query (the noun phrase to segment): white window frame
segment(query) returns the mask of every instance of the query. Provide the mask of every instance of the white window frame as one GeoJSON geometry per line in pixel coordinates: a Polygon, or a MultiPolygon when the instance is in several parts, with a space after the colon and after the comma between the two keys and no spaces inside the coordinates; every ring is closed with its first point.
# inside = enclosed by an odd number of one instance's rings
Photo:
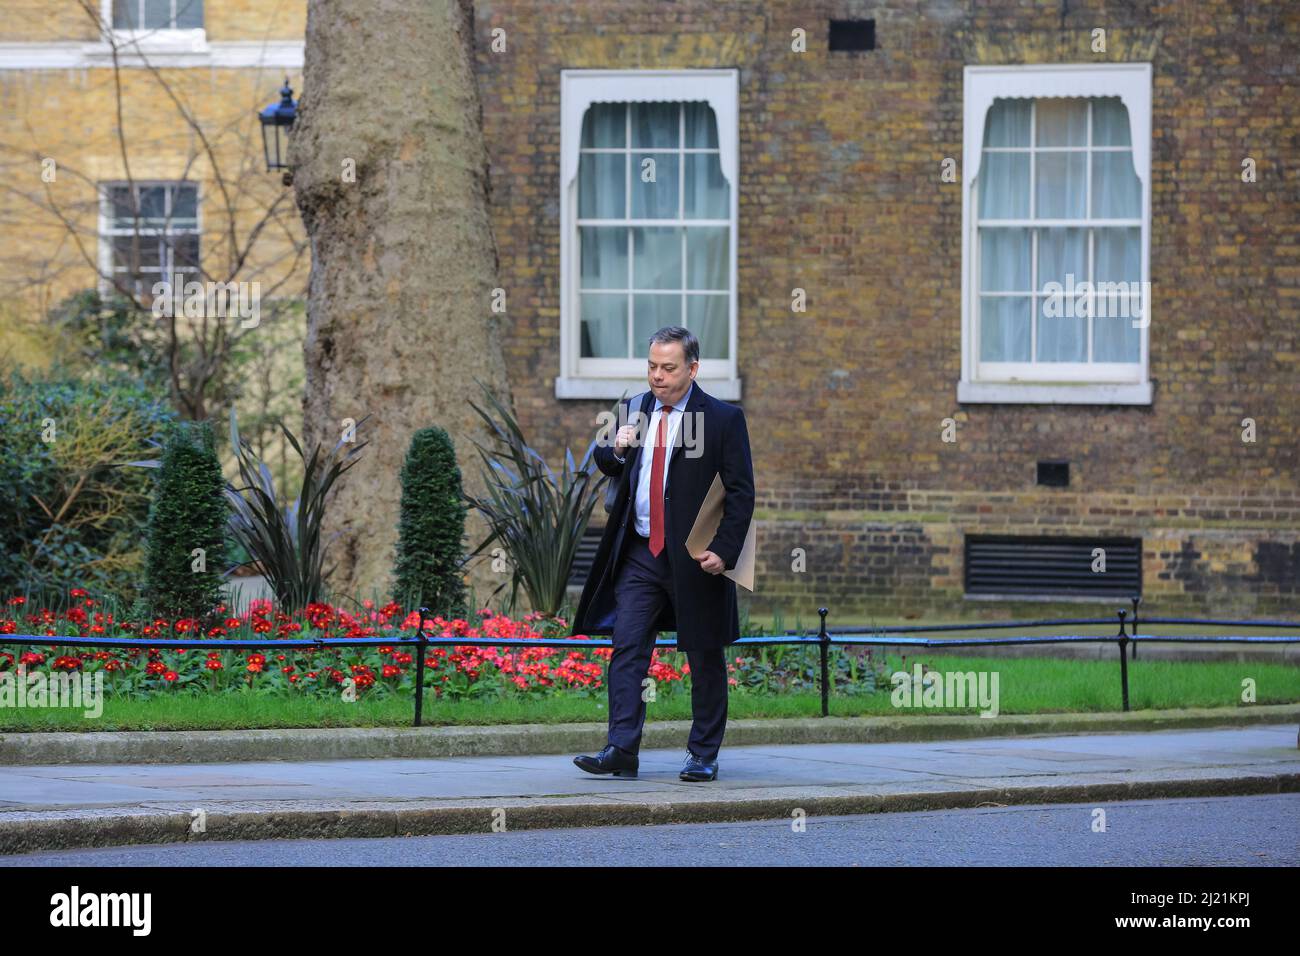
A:
{"type": "MultiPolygon", "coordinates": [[[[195,187],[195,201],[196,221],[194,229],[181,232],[174,231],[169,217],[168,235],[193,234],[198,236],[200,267],[203,254],[203,233],[202,190],[199,183],[193,180],[148,179],[129,182],[125,180],[106,180],[97,184],[99,197],[98,236],[98,260],[99,274],[97,284],[100,295],[105,297],[120,294],[110,277],[117,275],[114,265],[113,239],[117,236],[134,234],[134,229],[120,229],[113,226],[114,221],[111,194],[113,188],[132,185],[138,188],[153,186],[176,187],[182,185],[189,185],[195,187]]],[[[155,236],[163,233],[160,228],[142,226],[139,230],[141,236],[155,236]]],[[[201,269],[188,273],[198,281],[204,281],[201,269]]],[[[171,281],[170,275],[160,272],[159,281],[171,281]]]]}
{"type": "Polygon", "coordinates": [[[730,214],[729,281],[729,346],[727,359],[701,359],[696,381],[713,397],[734,401],[741,398],[741,382],[737,373],[737,258],[738,236],[738,98],[739,70],[733,69],[680,70],[561,70],[560,283],[560,375],[554,380],[557,399],[617,398],[646,389],[646,362],[639,359],[581,359],[578,292],[580,286],[577,220],[577,175],[582,123],[588,107],[597,102],[649,102],[708,101],[716,116],[722,174],[729,184],[730,214]]]}
{"type": "MultiPolygon", "coordinates": [[[[977,314],[977,182],[987,113],[995,98],[1120,97],[1128,111],[1134,166],[1141,188],[1141,281],[1150,282],[1151,178],[1150,168],[1152,64],[1146,63],[966,66],[964,70],[964,99],[962,209],[962,368],[957,401],[977,403],[1151,404],[1152,388],[1149,376],[1149,332],[1153,320],[1151,296],[1144,296],[1146,326],[1140,329],[1140,355],[1137,363],[1108,363],[1093,369],[1086,363],[996,363],[998,375],[980,369],[977,314]],[[1049,378],[1042,373],[1049,370],[1056,373],[1049,378]]],[[[1052,225],[1051,219],[1035,224],[1052,225]]]]}
{"type": "MultiPolygon", "coordinates": [[[[147,28],[126,30],[113,27],[113,7],[115,0],[100,0],[102,24],[106,36],[111,35],[116,46],[123,48],[123,52],[131,52],[155,55],[209,53],[206,32],[206,22],[210,0],[204,0],[204,26],[199,28],[147,28]]],[[[183,4],[187,0],[172,0],[174,13],[176,5],[183,4]]],[[[125,0],[139,4],[140,0],[125,0]]]]}

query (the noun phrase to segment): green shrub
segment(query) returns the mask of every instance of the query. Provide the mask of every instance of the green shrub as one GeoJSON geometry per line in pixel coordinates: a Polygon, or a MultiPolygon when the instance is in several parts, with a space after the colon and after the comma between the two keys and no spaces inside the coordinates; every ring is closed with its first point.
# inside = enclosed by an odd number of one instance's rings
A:
{"type": "Polygon", "coordinates": [[[141,384],[113,380],[82,381],[59,372],[27,376],[15,369],[0,377],[0,592],[42,597],[53,602],[76,586],[127,599],[135,596],[141,559],[140,536],[149,508],[149,474],[125,465],[150,453],[149,444],[160,436],[173,415],[163,396],[141,384]]]}
{"type": "Polygon", "coordinates": [[[224,478],[215,450],[214,437],[210,422],[178,422],[168,433],[160,463],[148,525],[145,570],[145,598],[157,612],[170,616],[182,615],[198,618],[205,616],[221,599],[222,573],[226,567],[225,532],[229,510],[224,495],[224,478]],[[202,555],[194,555],[194,549],[202,549],[202,555]]]}
{"type": "Polygon", "coordinates": [[[49,311],[46,324],[56,338],[59,361],[80,379],[131,378],[141,381],[166,382],[169,368],[168,353],[169,345],[164,326],[156,320],[150,320],[148,310],[115,293],[106,298],[92,288],[69,294],[49,311]]]}
{"type": "Polygon", "coordinates": [[[450,619],[467,616],[463,575],[466,507],[453,443],[445,431],[437,426],[418,430],[413,436],[401,473],[402,492],[399,517],[394,599],[407,608],[429,607],[432,613],[450,619]]]}

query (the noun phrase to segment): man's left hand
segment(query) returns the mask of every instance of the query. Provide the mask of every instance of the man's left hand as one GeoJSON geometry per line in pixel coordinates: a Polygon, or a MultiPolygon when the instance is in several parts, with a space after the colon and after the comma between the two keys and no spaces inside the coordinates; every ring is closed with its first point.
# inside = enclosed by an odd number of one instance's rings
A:
{"type": "Polygon", "coordinates": [[[697,560],[699,561],[701,569],[706,572],[712,574],[718,574],[725,570],[725,562],[721,557],[710,551],[704,551],[697,560]]]}

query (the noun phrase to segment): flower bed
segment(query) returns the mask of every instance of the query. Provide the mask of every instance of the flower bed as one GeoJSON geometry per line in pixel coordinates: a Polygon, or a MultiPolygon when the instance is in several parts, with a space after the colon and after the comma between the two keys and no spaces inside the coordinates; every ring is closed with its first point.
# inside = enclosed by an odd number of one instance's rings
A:
{"type": "MultiPolygon", "coordinates": [[[[109,649],[65,647],[55,640],[37,647],[0,646],[0,670],[67,672],[105,672],[106,692],[141,697],[186,691],[329,694],[352,691],[358,696],[413,693],[416,665],[413,645],[342,648],[275,649],[277,640],[414,637],[419,614],[404,612],[395,602],[377,608],[368,600],[360,614],[326,604],[311,604],[292,615],[273,609],[270,601],[253,601],[245,614],[230,616],[199,634],[199,623],[192,619],[128,621],[100,608],[82,589],[70,592],[76,603],[64,612],[27,608],[24,597],[9,598],[0,614],[0,635],[20,633],[57,637],[141,638],[139,646],[109,649]],[[199,637],[266,641],[261,648],[201,650],[150,647],[148,639],[181,639],[199,637]]],[[[610,648],[505,647],[468,645],[427,648],[425,684],[436,696],[452,698],[493,694],[545,695],[555,693],[604,694],[604,672],[610,648]]],[[[500,638],[538,640],[568,635],[565,620],[532,613],[519,622],[482,608],[478,621],[426,619],[425,632],[431,637],[500,638]]],[[[684,672],[661,659],[656,649],[651,674],[660,685],[681,681],[684,672]]]]}
{"type": "MultiPolygon", "coordinates": [[[[414,637],[419,617],[393,602],[379,607],[366,600],[358,614],[329,604],[311,604],[291,615],[274,609],[270,601],[256,599],[242,615],[233,614],[202,630],[194,619],[133,621],[91,599],[83,588],[71,590],[72,605],[65,611],[29,608],[24,597],[10,597],[0,609],[0,673],[23,665],[27,671],[103,673],[106,694],[140,699],[163,693],[355,694],[358,698],[413,694],[416,664],[412,645],[276,650],[277,640],[414,637]],[[261,646],[244,649],[179,650],[149,646],[150,639],[188,639],[264,640],[261,646]],[[78,648],[60,644],[58,637],[140,638],[138,645],[121,648],[78,648]],[[4,646],[3,634],[47,635],[52,641],[38,646],[4,646]]],[[[473,623],[463,619],[426,618],[427,636],[538,640],[538,647],[460,645],[427,649],[424,685],[441,699],[485,696],[539,697],[559,694],[605,697],[604,674],[612,650],[607,647],[579,648],[546,646],[547,638],[569,637],[565,619],[532,613],[517,621],[483,608],[473,623]]],[[[738,692],[778,693],[819,689],[816,648],[746,647],[727,648],[728,684],[738,692]]],[[[829,661],[835,688],[839,693],[869,693],[889,686],[884,656],[832,648],[829,661]]],[[[690,673],[684,652],[654,649],[650,669],[657,695],[673,693],[690,673]]]]}

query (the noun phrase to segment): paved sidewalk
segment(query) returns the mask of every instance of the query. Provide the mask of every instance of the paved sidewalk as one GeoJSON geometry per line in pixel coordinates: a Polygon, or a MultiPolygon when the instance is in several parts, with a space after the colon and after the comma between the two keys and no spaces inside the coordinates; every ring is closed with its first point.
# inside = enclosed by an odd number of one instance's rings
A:
{"type": "Polygon", "coordinates": [[[931,742],[723,746],[718,781],[686,784],[676,777],[685,750],[643,750],[638,780],[586,775],[571,763],[571,755],[509,756],[157,765],[0,766],[0,852],[206,839],[221,840],[487,832],[503,821],[507,829],[780,818],[799,808],[811,815],[1021,804],[1300,791],[1300,759],[1294,723],[1241,728],[931,742]],[[201,810],[204,832],[191,832],[201,810]]]}
{"type": "MultiPolygon", "coordinates": [[[[151,731],[0,732],[0,765],[127,764],[249,762],[268,760],[342,760],[575,754],[604,743],[607,727],[604,721],[572,723],[217,730],[151,731]]],[[[991,720],[974,715],[894,714],[873,716],[728,719],[724,746],[885,743],[1040,735],[1055,736],[1098,733],[1180,730],[1300,723],[1300,704],[1256,705],[1251,706],[1083,713],[1003,714],[991,720]]],[[[644,725],[643,750],[684,748],[691,721],[649,721],[644,725]]]]}

